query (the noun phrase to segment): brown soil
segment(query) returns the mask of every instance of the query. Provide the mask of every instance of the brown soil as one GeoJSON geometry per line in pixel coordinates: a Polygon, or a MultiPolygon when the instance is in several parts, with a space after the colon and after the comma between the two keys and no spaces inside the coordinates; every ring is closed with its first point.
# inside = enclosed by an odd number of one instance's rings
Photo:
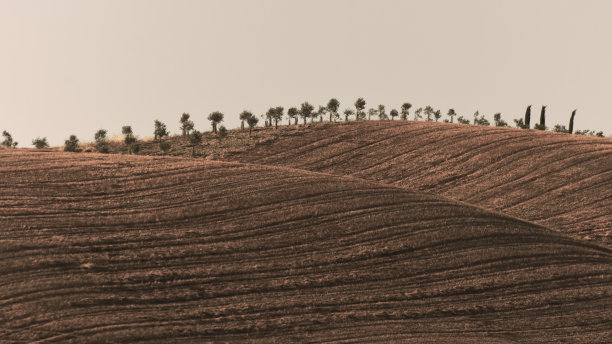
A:
{"type": "MultiPolygon", "coordinates": [[[[269,343],[305,342],[534,343],[609,343],[612,339],[612,254],[609,248],[478,207],[403,188],[412,185],[397,175],[400,157],[366,169],[367,165],[399,153],[386,152],[423,130],[454,131],[444,126],[410,124],[412,135],[400,124],[369,124],[328,127],[338,136],[343,130],[346,149],[333,137],[280,139],[258,150],[275,153],[259,159],[279,165],[285,154],[286,164],[342,174],[356,166],[352,175],[396,183],[399,187],[348,177],[252,164],[214,162],[196,159],[2,150],[0,158],[0,343],[131,342],[236,342],[269,343]],[[377,128],[381,141],[372,144],[367,132],[377,128]],[[366,158],[368,145],[378,152],[375,159],[366,158]],[[345,157],[331,165],[334,151],[345,157]],[[356,163],[360,153],[364,164],[356,163]]],[[[432,163],[423,154],[419,164],[402,163],[418,185],[428,185],[419,171],[432,163]]],[[[414,150],[453,145],[453,138],[435,145],[422,138],[414,150]]],[[[447,194],[454,184],[446,182],[438,189],[447,194]]],[[[468,156],[449,157],[445,159],[461,163],[468,156]]],[[[252,151],[236,158],[256,160],[252,151]]],[[[474,161],[485,159],[474,152],[474,161]]],[[[481,128],[465,129],[479,133],[481,128]]]]}
{"type": "Polygon", "coordinates": [[[612,245],[612,139],[589,137],[539,131],[440,123],[404,121],[367,121],[336,125],[319,125],[316,130],[303,131],[301,135],[287,136],[223,157],[228,160],[289,167],[361,178],[416,190],[423,190],[498,211],[572,234],[577,237],[594,240],[612,245]]]}

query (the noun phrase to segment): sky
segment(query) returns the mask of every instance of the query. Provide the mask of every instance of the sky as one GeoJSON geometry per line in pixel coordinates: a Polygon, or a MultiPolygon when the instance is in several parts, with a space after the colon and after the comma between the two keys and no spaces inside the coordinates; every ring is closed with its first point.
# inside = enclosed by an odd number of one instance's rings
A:
{"type": "Polygon", "coordinates": [[[533,105],[532,124],[539,119],[540,107],[547,104],[547,125],[566,124],[573,109],[577,109],[575,128],[600,130],[612,135],[612,117],[609,101],[612,97],[612,19],[612,1],[604,0],[405,0],[211,0],[207,1],[111,0],[0,0],[0,130],[8,130],[22,147],[30,147],[33,137],[47,137],[51,145],[60,145],[73,133],[83,141],[92,141],[94,133],[101,127],[118,136],[123,125],[131,125],[139,137],[151,137],[155,119],[165,122],[172,133],[178,133],[180,114],[190,112],[198,130],[211,130],[207,115],[215,110],[225,113],[224,125],[229,128],[239,127],[238,113],[246,109],[260,115],[272,106],[297,107],[304,101],[323,106],[332,96],[341,102],[341,109],[351,108],[358,97],[366,98],[366,109],[383,103],[389,110],[409,101],[414,109],[430,105],[445,114],[449,108],[470,119],[476,110],[491,120],[498,111],[507,122],[523,116],[527,105],[533,105]]]}

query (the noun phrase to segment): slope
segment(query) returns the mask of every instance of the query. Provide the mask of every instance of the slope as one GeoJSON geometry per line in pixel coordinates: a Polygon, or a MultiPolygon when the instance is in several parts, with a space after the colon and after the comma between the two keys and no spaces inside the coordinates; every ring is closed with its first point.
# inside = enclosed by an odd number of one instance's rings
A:
{"type": "Polygon", "coordinates": [[[283,138],[230,156],[226,160],[294,167],[314,171],[353,176],[417,190],[426,190],[451,198],[464,201],[568,232],[580,237],[595,239],[608,244],[612,244],[612,139],[587,137],[539,131],[427,122],[399,121],[368,121],[337,125],[320,125],[318,130],[310,130],[303,135],[283,138]]]}
{"type": "Polygon", "coordinates": [[[0,151],[0,335],[1,343],[132,342],[338,342],[437,342],[542,343],[546,342],[603,343],[612,340],[612,252],[608,249],[499,214],[425,194],[344,177],[253,165],[166,158],[0,151]]]}

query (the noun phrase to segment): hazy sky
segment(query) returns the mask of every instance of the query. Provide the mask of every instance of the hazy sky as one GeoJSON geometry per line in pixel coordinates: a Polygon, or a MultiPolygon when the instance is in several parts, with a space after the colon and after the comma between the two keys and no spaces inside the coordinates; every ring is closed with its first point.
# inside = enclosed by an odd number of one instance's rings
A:
{"type": "Polygon", "coordinates": [[[547,105],[547,124],[566,123],[572,110],[577,107],[576,128],[604,130],[607,135],[612,134],[612,41],[612,1],[512,0],[425,0],[421,1],[363,0],[239,0],[200,1],[56,0],[52,1],[0,0],[0,130],[9,130],[21,146],[29,146],[35,136],[47,136],[51,144],[60,145],[71,133],[89,142],[98,128],[107,128],[111,134],[120,134],[121,126],[131,124],[138,136],[152,136],[153,120],[160,119],[176,134],[181,113],[189,111],[199,130],[211,130],[206,116],[215,109],[226,113],[225,126],[238,127],[238,113],[246,108],[260,115],[270,106],[296,106],[306,100],[321,106],[334,96],[340,100],[342,109],[351,107],[357,97],[365,97],[368,108],[384,103],[389,111],[407,100],[415,108],[429,104],[445,112],[451,107],[469,119],[477,109],[490,120],[497,111],[509,122],[523,115],[526,106],[532,103],[537,122],[542,103],[547,105]]]}

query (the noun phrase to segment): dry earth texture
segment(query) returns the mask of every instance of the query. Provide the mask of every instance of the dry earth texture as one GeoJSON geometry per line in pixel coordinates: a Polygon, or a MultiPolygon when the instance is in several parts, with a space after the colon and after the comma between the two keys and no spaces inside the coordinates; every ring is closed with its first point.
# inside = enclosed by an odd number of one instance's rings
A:
{"type": "Polygon", "coordinates": [[[368,121],[337,125],[321,125],[315,130],[309,129],[302,135],[284,136],[236,153],[224,159],[261,164],[285,166],[308,170],[356,177],[416,190],[423,190],[498,211],[570,233],[578,237],[595,240],[612,246],[612,139],[589,137],[539,131],[440,123],[405,121],[368,121]]]}
{"type": "MultiPolygon", "coordinates": [[[[508,216],[425,193],[357,179],[278,167],[177,158],[2,150],[0,158],[0,343],[140,342],[363,343],[369,342],[470,343],[610,343],[612,339],[612,255],[611,249],[508,216]]],[[[263,160],[279,162],[278,155],[311,154],[308,167],[335,172],[348,171],[360,155],[367,162],[390,160],[379,167],[361,168],[356,173],[367,177],[374,170],[389,180],[396,169],[385,168],[400,161],[389,159],[393,141],[406,151],[434,149],[420,133],[436,131],[444,138],[436,147],[461,144],[450,138],[458,131],[451,126],[361,124],[333,129],[334,137],[318,136],[263,160]],[[342,131],[346,148],[333,146],[342,131]],[[407,150],[405,140],[420,143],[407,150]],[[321,153],[319,163],[309,149],[321,153]],[[335,161],[336,167],[323,167],[335,161]]],[[[470,128],[458,132],[510,137],[503,146],[512,147],[528,134],[470,128]]],[[[420,167],[415,163],[402,163],[417,182],[420,167]]],[[[581,141],[564,136],[559,138],[566,147],[581,147],[581,141]]],[[[458,162],[470,159],[457,152],[458,157],[434,158],[458,162]]],[[[475,135],[463,144],[488,141],[475,135]]],[[[473,160],[485,159],[475,149],[473,160]]],[[[541,136],[553,147],[551,137],[541,136]]],[[[480,149],[495,151],[491,145],[480,149]]]]}

